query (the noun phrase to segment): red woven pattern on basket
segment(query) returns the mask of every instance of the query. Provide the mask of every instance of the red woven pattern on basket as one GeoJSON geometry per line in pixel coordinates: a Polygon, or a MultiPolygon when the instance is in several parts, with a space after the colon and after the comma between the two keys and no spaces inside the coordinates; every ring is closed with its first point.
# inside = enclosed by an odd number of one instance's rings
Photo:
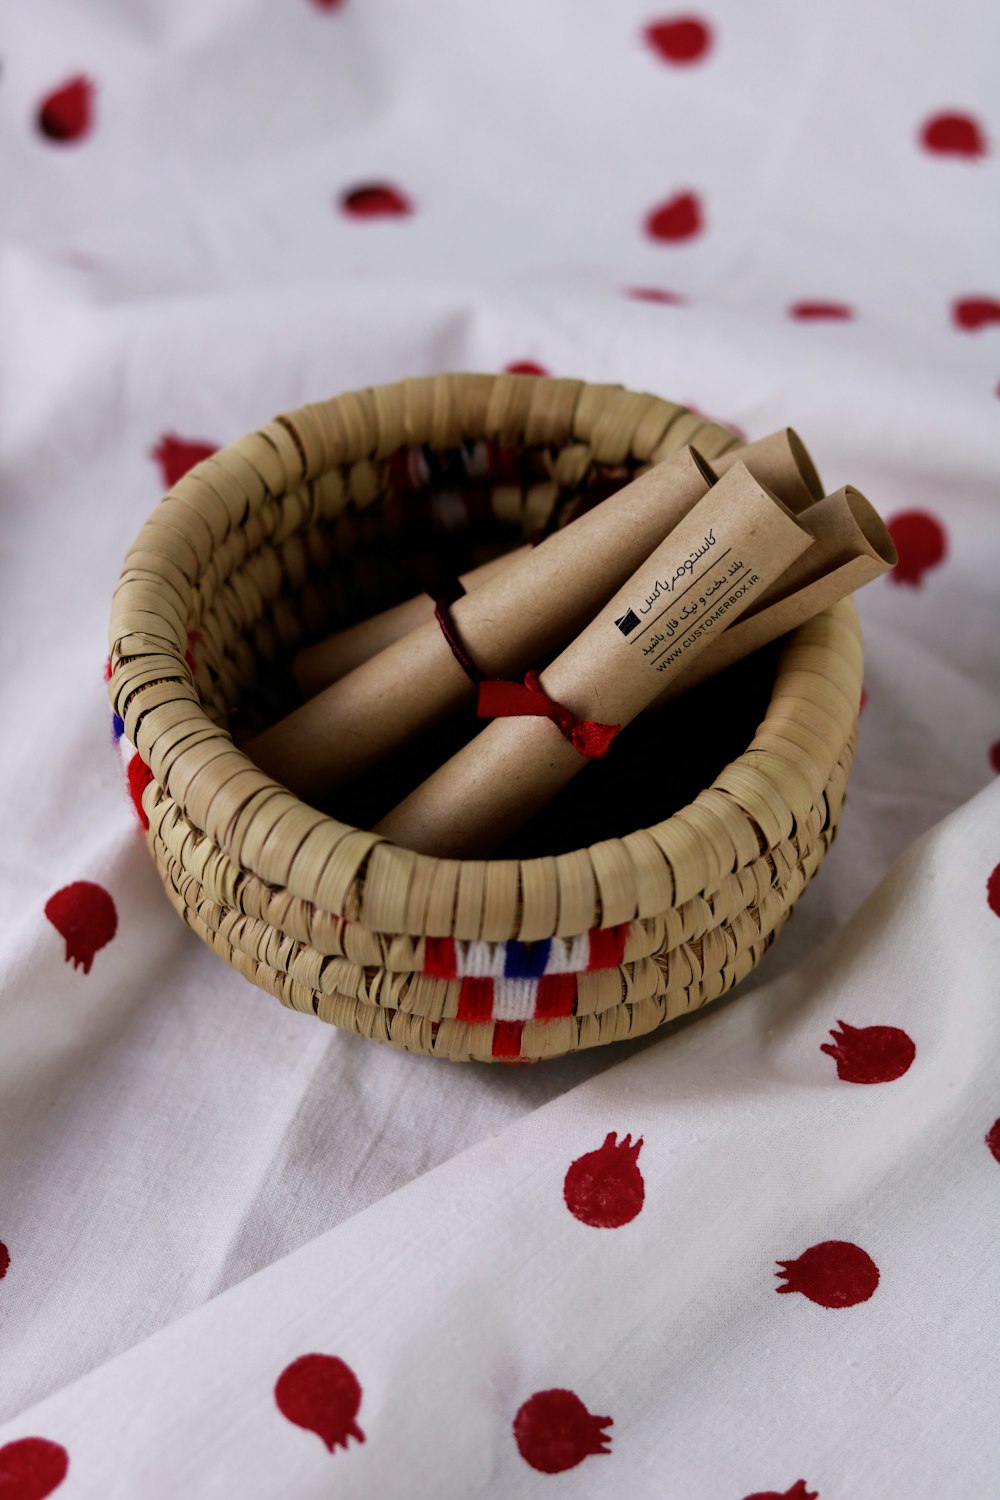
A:
{"type": "Polygon", "coordinates": [[[576,975],[556,974],[537,980],[521,980],[478,978],[462,979],[456,1019],[471,1024],[493,1021],[522,1021],[530,1019],[552,1019],[573,1014],[577,991],[576,975]]]}
{"type": "Polygon", "coordinates": [[[576,937],[543,939],[533,943],[523,943],[516,940],[498,943],[460,941],[449,937],[426,937],[424,947],[423,974],[444,979],[483,978],[513,978],[540,979],[553,975],[564,975],[616,967],[623,962],[630,924],[623,923],[609,928],[593,929],[576,937]]]}

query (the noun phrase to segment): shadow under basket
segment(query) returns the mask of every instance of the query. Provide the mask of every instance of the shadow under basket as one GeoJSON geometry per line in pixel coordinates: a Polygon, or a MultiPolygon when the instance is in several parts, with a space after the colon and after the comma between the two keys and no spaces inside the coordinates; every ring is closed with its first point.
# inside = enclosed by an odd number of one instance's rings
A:
{"type": "Polygon", "coordinates": [[[287,1006],[399,1048],[459,1060],[536,1060],[638,1036],[723,995],[749,973],[775,937],[835,836],[853,752],[862,681],[861,631],[850,599],[826,610],[779,642],[632,726],[604,762],[587,768],[568,791],[495,860],[441,860],[404,849],[354,823],[372,823],[459,740],[480,728],[471,711],[339,792],[332,813],[307,805],[259,770],[233,742],[296,706],[290,659],[298,647],[419,591],[427,562],[459,572],[572,517],[689,442],[711,461],[740,440],[675,403],[615,386],[520,375],[446,374],[371,388],[293,410],[198,464],[162,499],[129,551],[113,601],[110,701],[152,777],[142,795],[150,850],[175,909],[220,957],[287,1006]]]}

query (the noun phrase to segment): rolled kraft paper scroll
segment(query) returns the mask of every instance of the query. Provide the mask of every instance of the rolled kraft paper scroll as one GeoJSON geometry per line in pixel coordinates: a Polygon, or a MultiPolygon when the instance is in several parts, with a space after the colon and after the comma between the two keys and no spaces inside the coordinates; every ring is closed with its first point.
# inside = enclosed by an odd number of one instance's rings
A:
{"type": "MultiPolygon", "coordinates": [[[[424,593],[356,624],[298,652],[293,669],[300,690],[307,699],[412,630],[427,622],[433,616],[433,601],[424,593]]],[[[745,445],[711,461],[710,468],[720,478],[737,458],[745,463],[753,477],[779,497],[795,513],[823,498],[823,491],[813,461],[795,431],[787,427],[764,438],[745,445]]],[[[526,555],[530,548],[522,547],[461,575],[461,582],[467,591],[477,588],[500,570],[526,555]]]]}
{"type": "Polygon", "coordinates": [[[730,629],[714,640],[698,660],[671,681],[657,702],[657,706],[701,683],[741,658],[763,647],[894,567],[897,560],[896,549],[884,522],[864,496],[849,484],[798,515],[798,519],[814,539],[814,545],[777,579],[730,629]]]}
{"type": "MultiPolygon", "coordinates": [[[[502,570],[451,606],[451,616],[460,638],[485,677],[502,678],[517,673],[579,631],[716,481],[713,471],[688,447],[650,470],[562,530],[553,533],[513,566],[502,570]]],[[[319,798],[475,698],[476,688],[452,654],[434,618],[346,675],[242,748],[259,767],[302,798],[319,798]]]]}
{"type": "Polygon", "coordinates": [[[781,499],[793,512],[798,513],[824,498],[824,489],[814,464],[803,442],[794,429],[784,428],[766,437],[730,450],[712,460],[712,467],[720,479],[736,461],[743,462],[758,481],[781,499]]]}
{"type": "MultiPolygon", "coordinates": [[[[297,653],[293,666],[295,678],[304,697],[312,697],[362,663],[432,618],[435,603],[425,592],[343,630],[297,653]]],[[[459,576],[466,591],[480,586],[500,571],[531,551],[530,546],[525,546],[495,558],[459,576]]]]}
{"type": "MultiPolygon", "coordinates": [[[[624,727],[663,692],[663,686],[814,543],[799,519],[738,461],[667,537],[593,621],[540,675],[544,692],[578,718],[624,727]]],[[[448,857],[485,856],[540,809],[589,762],[547,718],[498,718],[377,824],[375,831],[412,850],[448,857]]],[[[670,775],[669,748],[666,744],[662,761],[650,774],[670,775]]]]}

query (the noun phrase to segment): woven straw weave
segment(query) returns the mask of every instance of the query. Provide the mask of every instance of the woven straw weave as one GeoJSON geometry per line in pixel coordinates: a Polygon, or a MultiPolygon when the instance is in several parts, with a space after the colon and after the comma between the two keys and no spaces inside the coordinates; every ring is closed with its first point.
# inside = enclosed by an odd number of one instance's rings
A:
{"type": "Polygon", "coordinates": [[[732,433],[658,397],[566,379],[459,374],[415,379],[347,394],[288,413],[198,464],[162,499],[127,555],[112,609],[110,698],[153,778],[143,794],[150,848],[168,896],[190,927],[240,973],[296,1010],[402,1048],[455,1059],[542,1058],[639,1035],[724,994],[751,970],[776,935],[834,837],[852,757],[861,687],[862,655],[857,616],[850,600],[826,611],[787,637],[765,719],[748,748],[687,806],[655,826],[569,853],[522,860],[438,860],[408,851],[305,805],[255,767],[230,738],[233,716],[281,712],[279,683],[294,647],[406,595],[406,579],[393,571],[393,551],[407,527],[477,525],[487,513],[532,534],[589,485],[611,490],[690,441],[710,460],[738,442],[732,433]],[[486,498],[484,511],[454,486],[463,468],[486,498]]]}

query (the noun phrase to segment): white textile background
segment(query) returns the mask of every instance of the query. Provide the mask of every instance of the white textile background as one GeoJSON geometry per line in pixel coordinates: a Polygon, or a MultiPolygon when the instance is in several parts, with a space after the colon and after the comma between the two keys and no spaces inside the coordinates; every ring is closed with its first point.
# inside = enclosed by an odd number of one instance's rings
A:
{"type": "Polygon", "coordinates": [[[0,531],[5,855],[0,884],[0,1497],[115,1496],[587,1497],[614,1489],[640,1500],[788,1495],[793,1500],[969,1500],[995,1492],[1000,1210],[1000,791],[998,395],[1000,391],[1000,123],[994,67],[1000,24],[984,4],[710,4],[695,12],[635,4],[353,0],[6,1],[0,45],[0,531]],[[296,404],[362,385],[445,369],[495,370],[528,360],[553,372],[659,392],[758,436],[791,422],[808,442],[829,488],[854,482],[894,524],[901,569],[860,594],[868,694],[841,835],[779,942],[731,1000],[645,1043],[524,1069],[461,1067],[392,1052],[285,1011],[230,971],[180,923],[163,896],[124,789],[102,680],[110,599],[124,552],[164,489],[163,442],[221,445],[296,404]],[[641,1137],[642,1210],[617,1229],[581,1223],[563,1197],[567,1169],[613,1134],[641,1137]],[[776,1263],[832,1243],[878,1285],[854,1302],[777,1295],[776,1263]],[[861,1084],[822,1048],[838,1021],[908,1037],[913,1058],[899,1076],[861,1084]],[[546,1404],[529,1398],[555,1389],[610,1420],[604,1452],[563,1451],[574,1466],[544,1472],[546,1404]],[[68,963],[53,896],[80,881],[109,893],[116,929],[86,965],[68,963]],[[358,1381],[357,1435],[331,1452],[284,1409],[345,1417],[358,1381]],[[290,1365],[306,1383],[289,1405],[274,1389],[290,1365]]]}

